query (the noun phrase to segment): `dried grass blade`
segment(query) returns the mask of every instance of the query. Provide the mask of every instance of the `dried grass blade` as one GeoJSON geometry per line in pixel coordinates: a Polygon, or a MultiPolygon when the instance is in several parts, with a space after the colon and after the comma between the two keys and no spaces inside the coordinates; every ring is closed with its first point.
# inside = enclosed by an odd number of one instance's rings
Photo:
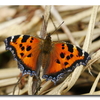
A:
{"type": "MultiPolygon", "coordinates": [[[[82,19],[87,17],[91,15],[92,9],[91,7],[90,9],[83,11],[72,16],[68,17],[65,19],[63,20],[67,20],[65,22],[66,25],[69,25],[79,21],[82,20],[82,19]]],[[[98,12],[100,12],[100,9],[98,9],[98,12]]]]}
{"type": "MultiPolygon", "coordinates": [[[[25,93],[26,91],[27,93],[28,86],[26,84],[25,87],[21,90],[19,90],[19,88],[16,89],[14,93],[14,95],[21,95],[25,93]]],[[[13,95],[12,91],[10,94],[7,95],[13,95]]]]}
{"type": "Polygon", "coordinates": [[[9,68],[5,69],[0,69],[0,79],[4,79],[14,77],[19,75],[20,71],[18,68],[12,68],[8,69],[9,68]]]}
{"type": "Polygon", "coordinates": [[[98,82],[100,78],[100,71],[94,82],[91,89],[89,94],[92,95],[96,88],[98,82]]]}
{"type": "Polygon", "coordinates": [[[2,87],[14,84],[17,82],[17,78],[8,78],[10,79],[6,79],[0,80],[0,87],[2,87]]]}
{"type": "Polygon", "coordinates": [[[47,81],[46,83],[42,85],[40,91],[38,91],[38,95],[42,95],[42,93],[50,88],[53,84],[51,81],[47,81]]]}
{"type": "Polygon", "coordinates": [[[32,81],[34,77],[29,76],[28,83],[28,95],[32,95],[32,85],[33,81],[32,81]]]}
{"type": "MultiPolygon", "coordinates": [[[[93,92],[92,95],[100,95],[100,91],[95,91],[97,92],[93,92]]],[[[81,94],[84,95],[90,95],[90,93],[85,93],[87,94],[81,94]]]]}
{"type": "Polygon", "coordinates": [[[91,44],[93,34],[95,23],[96,18],[98,9],[98,6],[94,6],[93,9],[93,10],[89,24],[88,30],[85,41],[83,47],[84,50],[87,51],[88,51],[91,44]]]}

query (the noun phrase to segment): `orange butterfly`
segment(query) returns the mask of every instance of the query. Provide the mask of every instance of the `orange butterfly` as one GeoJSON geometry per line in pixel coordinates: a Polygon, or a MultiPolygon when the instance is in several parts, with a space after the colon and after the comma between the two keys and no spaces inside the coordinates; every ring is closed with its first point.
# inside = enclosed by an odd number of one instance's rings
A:
{"type": "Polygon", "coordinates": [[[15,59],[16,60],[18,61],[18,65],[20,69],[21,70],[23,75],[28,74],[30,74],[30,76],[34,76],[33,75],[37,76],[38,68],[39,70],[42,64],[43,70],[43,78],[53,81],[55,83],[61,79],[65,73],[72,72],[77,66],[82,65],[86,65],[91,58],[90,58],[89,54],[78,47],[71,44],[67,44],[66,42],[52,42],[51,39],[50,34],[47,34],[46,38],[44,39],[34,37],[27,35],[18,35],[9,37],[6,39],[5,40],[6,49],[11,51],[15,59]]]}

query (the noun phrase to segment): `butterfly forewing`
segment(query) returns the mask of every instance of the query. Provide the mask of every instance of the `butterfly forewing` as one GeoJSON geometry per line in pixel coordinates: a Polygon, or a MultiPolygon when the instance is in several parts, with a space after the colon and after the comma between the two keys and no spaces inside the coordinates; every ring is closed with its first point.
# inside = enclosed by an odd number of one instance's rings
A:
{"type": "Polygon", "coordinates": [[[6,49],[11,51],[15,58],[18,62],[19,67],[23,72],[23,74],[32,74],[30,75],[34,74],[38,68],[37,64],[38,62],[39,55],[41,50],[40,48],[41,42],[42,40],[38,38],[36,38],[26,35],[15,35],[17,36],[7,37],[9,38],[5,39],[6,49]],[[33,73],[32,72],[33,70],[33,73]]]}

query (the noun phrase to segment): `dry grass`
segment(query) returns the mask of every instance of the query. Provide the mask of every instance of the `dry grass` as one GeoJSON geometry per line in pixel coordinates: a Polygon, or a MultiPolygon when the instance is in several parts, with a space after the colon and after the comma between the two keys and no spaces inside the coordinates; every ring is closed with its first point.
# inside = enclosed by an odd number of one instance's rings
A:
{"type": "MultiPolygon", "coordinates": [[[[27,34],[35,36],[40,35],[41,38],[45,38],[44,37],[47,32],[51,32],[55,30],[55,29],[51,21],[48,20],[51,12],[52,17],[56,26],[60,26],[58,25],[63,21],[65,22],[57,32],[60,39],[60,41],[65,41],[70,42],[81,47],[91,55],[91,59],[85,68],[83,65],[77,67],[64,81],[59,84],[55,85],[50,81],[45,82],[45,80],[41,78],[42,70],[41,68],[40,73],[41,85],[40,83],[41,88],[40,89],[37,93],[37,95],[89,95],[100,95],[100,80],[99,82],[100,76],[100,24],[99,20],[100,10],[98,6],[46,6],[47,8],[43,6],[18,6],[14,7],[10,6],[5,6],[0,8],[0,11],[3,11],[5,7],[5,12],[9,11],[12,13],[9,16],[9,21],[6,12],[5,17],[0,16],[0,23],[1,21],[0,28],[0,95],[12,95],[13,91],[14,85],[17,81],[20,73],[20,71],[17,67],[16,63],[13,59],[10,53],[5,51],[5,46],[3,42],[3,40],[9,36],[20,34],[27,34]],[[44,15],[45,22],[43,24],[42,20],[43,21],[42,17],[43,13],[44,15]],[[89,73],[87,69],[88,69],[92,72],[93,76],[89,73]]],[[[17,95],[33,95],[32,84],[35,88],[38,85],[33,85],[35,78],[29,76],[25,76],[21,81],[20,85],[20,90],[18,86],[17,87],[14,94],[17,95]],[[23,87],[22,89],[21,87],[22,85],[23,87]]],[[[52,40],[54,41],[58,41],[57,34],[52,34],[52,40]]]]}

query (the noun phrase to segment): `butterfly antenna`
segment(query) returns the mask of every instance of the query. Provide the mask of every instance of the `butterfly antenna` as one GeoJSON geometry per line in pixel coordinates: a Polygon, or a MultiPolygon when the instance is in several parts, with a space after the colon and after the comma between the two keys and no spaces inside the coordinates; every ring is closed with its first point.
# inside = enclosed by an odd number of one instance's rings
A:
{"type": "MultiPolygon", "coordinates": [[[[64,20],[57,28],[54,22],[53,21],[52,17],[50,15],[50,18],[55,28],[55,29],[51,34],[55,33],[61,26],[64,22],[64,20]]],[[[58,40],[60,40],[58,34],[57,32],[57,36],[58,40]]]]}
{"type": "Polygon", "coordinates": [[[56,31],[55,29],[52,33],[56,32],[61,26],[64,22],[64,20],[57,28],[56,26],[56,31]]]}
{"type": "Polygon", "coordinates": [[[23,75],[18,79],[18,80],[14,87],[13,92],[13,96],[15,92],[15,90],[21,79],[23,75]]]}

